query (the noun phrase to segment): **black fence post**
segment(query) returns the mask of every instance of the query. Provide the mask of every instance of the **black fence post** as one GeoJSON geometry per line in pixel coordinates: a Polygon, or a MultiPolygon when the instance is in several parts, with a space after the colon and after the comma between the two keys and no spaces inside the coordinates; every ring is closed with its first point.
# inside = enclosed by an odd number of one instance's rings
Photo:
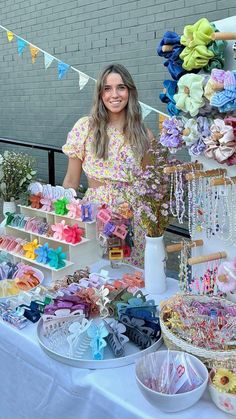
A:
{"type": "Polygon", "coordinates": [[[52,184],[50,185],[55,186],[55,165],[54,152],[53,150],[49,150],[48,153],[48,166],[49,184],[52,184]]]}

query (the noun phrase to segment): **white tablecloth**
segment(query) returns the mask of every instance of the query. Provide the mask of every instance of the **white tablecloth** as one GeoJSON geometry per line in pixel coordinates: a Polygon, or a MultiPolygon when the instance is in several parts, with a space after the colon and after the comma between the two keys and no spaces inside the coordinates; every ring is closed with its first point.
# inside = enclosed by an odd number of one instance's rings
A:
{"type": "MultiPolygon", "coordinates": [[[[36,325],[30,324],[23,330],[19,331],[6,323],[0,321],[0,419],[145,419],[163,419],[167,418],[180,419],[192,419],[196,417],[203,419],[213,418],[218,419],[233,417],[222,412],[210,401],[210,397],[207,390],[199,402],[189,409],[178,413],[166,414],[149,404],[138,389],[135,379],[134,364],[119,368],[96,370],[80,369],[63,364],[49,357],[40,347],[37,341],[36,325]]],[[[176,291],[176,280],[168,280],[168,292],[160,297],[161,300],[176,291]]]]}

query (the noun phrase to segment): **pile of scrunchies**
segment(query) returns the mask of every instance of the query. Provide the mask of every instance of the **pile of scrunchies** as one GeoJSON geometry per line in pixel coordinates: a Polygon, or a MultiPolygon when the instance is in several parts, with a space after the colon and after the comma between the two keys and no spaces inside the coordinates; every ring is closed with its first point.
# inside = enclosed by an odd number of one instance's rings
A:
{"type": "Polygon", "coordinates": [[[189,154],[197,156],[203,153],[207,158],[214,159],[220,164],[225,163],[228,165],[232,165],[236,164],[236,117],[230,116],[223,119],[217,118],[215,119],[203,116],[199,116],[196,118],[184,118],[172,117],[163,122],[160,140],[161,144],[169,148],[173,152],[184,146],[188,146],[189,154]]]}

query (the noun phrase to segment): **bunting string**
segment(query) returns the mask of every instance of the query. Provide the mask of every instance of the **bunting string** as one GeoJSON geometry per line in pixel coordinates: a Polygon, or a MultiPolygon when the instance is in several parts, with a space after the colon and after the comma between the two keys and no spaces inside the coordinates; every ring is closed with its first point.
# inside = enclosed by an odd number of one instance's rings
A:
{"type": "MultiPolygon", "coordinates": [[[[7,32],[7,38],[9,42],[13,42],[14,36],[17,40],[17,50],[19,55],[21,55],[27,45],[29,46],[32,62],[34,64],[40,51],[44,54],[44,65],[46,70],[48,69],[54,60],[58,62],[58,79],[61,80],[66,74],[69,70],[73,70],[79,74],[79,87],[81,91],[90,80],[96,82],[97,80],[83,72],[72,66],[63,62],[54,56],[50,54],[44,50],[21,37],[20,37],[10,30],[0,24],[0,27],[7,32]]],[[[161,117],[169,118],[169,115],[166,114],[144,103],[139,101],[141,108],[143,119],[145,119],[152,111],[163,116],[161,117]]]]}

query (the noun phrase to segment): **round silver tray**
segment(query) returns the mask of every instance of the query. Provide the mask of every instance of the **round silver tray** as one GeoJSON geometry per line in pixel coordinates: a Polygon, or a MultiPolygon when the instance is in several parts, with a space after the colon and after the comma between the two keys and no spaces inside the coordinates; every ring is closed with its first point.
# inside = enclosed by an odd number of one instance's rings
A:
{"type": "Polygon", "coordinates": [[[148,353],[156,351],[160,347],[162,343],[162,336],[149,347],[147,349],[141,350],[135,344],[130,341],[126,343],[125,347],[125,351],[126,355],[123,357],[115,358],[108,346],[104,348],[104,359],[99,361],[91,359],[91,355],[90,350],[85,351],[82,358],[74,358],[69,356],[68,353],[69,346],[66,337],[60,341],[60,344],[57,349],[52,349],[50,346],[50,340],[43,333],[43,321],[44,320],[40,319],[37,326],[37,334],[39,343],[41,347],[49,356],[58,361],[74,367],[90,369],[99,369],[120,367],[128,365],[135,362],[138,358],[148,353]]]}

